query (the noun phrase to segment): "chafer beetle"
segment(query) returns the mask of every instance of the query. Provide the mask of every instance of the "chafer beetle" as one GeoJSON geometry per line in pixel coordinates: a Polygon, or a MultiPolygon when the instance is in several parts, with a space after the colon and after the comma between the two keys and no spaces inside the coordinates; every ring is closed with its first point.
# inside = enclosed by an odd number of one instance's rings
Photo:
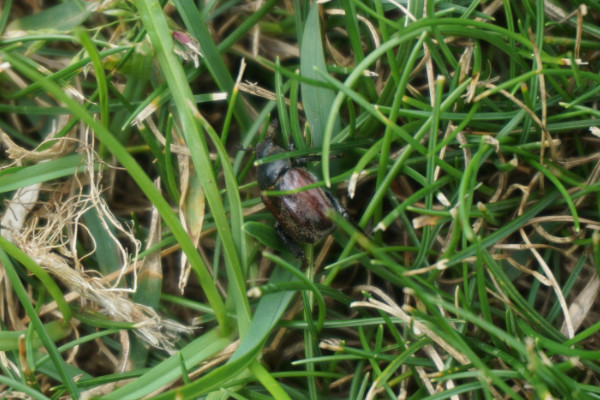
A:
{"type": "MultiPolygon", "coordinates": [[[[295,257],[305,260],[304,251],[298,243],[314,244],[330,234],[336,227],[335,223],[329,218],[330,213],[337,212],[349,220],[348,214],[338,199],[332,194],[321,188],[312,188],[291,194],[277,196],[261,195],[262,201],[277,220],[276,228],[279,235],[295,257]]],[[[296,165],[289,159],[280,159],[259,165],[257,169],[257,180],[260,190],[285,191],[298,189],[317,182],[317,177],[307,170],[296,165]]],[[[257,145],[255,149],[256,160],[272,155],[285,152],[285,150],[274,143],[271,135],[257,145]]]]}

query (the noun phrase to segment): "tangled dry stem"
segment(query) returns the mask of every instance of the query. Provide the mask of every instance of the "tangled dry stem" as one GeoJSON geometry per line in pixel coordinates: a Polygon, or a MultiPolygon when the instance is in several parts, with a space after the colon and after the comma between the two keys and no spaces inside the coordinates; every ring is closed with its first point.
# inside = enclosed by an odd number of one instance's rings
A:
{"type": "MultiPolygon", "coordinates": [[[[2,235],[10,240],[32,259],[56,278],[82,301],[88,303],[117,321],[135,324],[134,332],[146,342],[154,347],[169,350],[180,332],[190,333],[190,328],[161,317],[152,308],[132,301],[126,294],[136,291],[138,263],[137,258],[141,245],[129,227],[120,223],[111,211],[102,194],[100,162],[93,149],[93,138],[86,132],[82,141],[69,138],[60,139],[53,147],[55,156],[73,147],[76,142],[83,157],[83,173],[75,175],[65,182],[56,184],[54,188],[44,185],[36,184],[18,190],[8,205],[2,221],[2,235]],[[108,280],[94,271],[94,276],[84,269],[82,261],[94,253],[96,249],[93,236],[81,218],[91,210],[98,214],[103,229],[118,251],[121,264],[116,279],[108,280]],[[91,249],[87,255],[79,256],[77,246],[82,239],[92,241],[91,249]],[[132,271],[132,288],[122,287],[122,277],[132,271]],[[133,249],[133,255],[129,254],[126,246],[133,249]]],[[[25,160],[39,160],[39,155],[30,155],[28,151],[7,140],[7,136],[3,134],[2,139],[15,163],[25,160]]],[[[10,291],[6,291],[5,303],[10,303],[10,291]]],[[[18,307],[8,307],[13,313],[18,307]]],[[[11,320],[18,321],[18,317],[13,315],[11,320]]]]}

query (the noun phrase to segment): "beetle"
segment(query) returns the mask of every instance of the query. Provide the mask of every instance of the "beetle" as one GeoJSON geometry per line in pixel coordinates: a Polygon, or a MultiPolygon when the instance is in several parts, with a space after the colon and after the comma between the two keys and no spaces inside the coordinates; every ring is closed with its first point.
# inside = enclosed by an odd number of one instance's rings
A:
{"type": "MultiPolygon", "coordinates": [[[[336,224],[329,217],[330,213],[337,212],[349,221],[349,215],[338,199],[332,194],[322,188],[316,187],[290,194],[275,196],[261,194],[262,201],[277,220],[276,229],[279,235],[296,258],[300,258],[305,261],[304,251],[298,243],[313,244],[318,242],[328,235],[336,228],[336,224]]],[[[289,159],[280,159],[257,165],[257,182],[261,191],[286,191],[299,189],[317,182],[317,177],[307,170],[296,165],[289,159]]],[[[285,153],[284,149],[273,142],[273,135],[269,135],[255,147],[255,156],[257,160],[276,154],[285,153]]]]}

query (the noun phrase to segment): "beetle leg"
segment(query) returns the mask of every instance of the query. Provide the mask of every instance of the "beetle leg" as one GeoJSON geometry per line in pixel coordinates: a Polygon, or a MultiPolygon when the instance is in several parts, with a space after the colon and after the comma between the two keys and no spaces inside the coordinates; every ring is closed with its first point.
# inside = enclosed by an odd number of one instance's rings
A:
{"type": "MultiPolygon", "coordinates": [[[[322,158],[321,155],[314,154],[314,155],[309,154],[307,155],[293,158],[291,161],[294,167],[303,167],[309,162],[321,161],[322,158]]],[[[345,156],[342,153],[338,154],[330,155],[329,159],[331,160],[344,157],[345,156]]],[[[296,150],[296,147],[294,141],[291,141],[289,145],[289,150],[292,151],[296,150]]]]}
{"type": "Polygon", "coordinates": [[[287,234],[280,225],[278,222],[275,227],[278,234],[286,246],[295,257],[302,260],[304,264],[306,262],[305,253],[301,246],[296,242],[289,236],[287,234]]]}
{"type": "Polygon", "coordinates": [[[366,236],[366,232],[352,220],[349,214],[345,208],[337,198],[332,194],[326,191],[325,192],[326,195],[331,202],[335,211],[341,215],[345,219],[349,222],[360,232],[366,236]]]}
{"type": "MultiPolygon", "coordinates": [[[[291,159],[292,166],[295,167],[299,167],[301,168],[305,166],[308,162],[317,161],[321,159],[321,157],[317,155],[305,155],[307,156],[296,157],[291,159]]],[[[289,144],[289,151],[293,151],[296,150],[296,146],[294,141],[292,140],[289,144]]]]}
{"type": "Polygon", "coordinates": [[[351,221],[350,217],[346,209],[345,208],[337,198],[332,194],[327,191],[324,192],[326,196],[332,204],[335,211],[341,215],[342,217],[348,221],[351,221]]]}
{"type": "MultiPolygon", "coordinates": [[[[309,153],[309,155],[297,157],[291,160],[293,165],[298,167],[302,167],[308,163],[309,162],[317,161],[321,161],[322,157],[319,155],[310,155],[309,153]]],[[[338,154],[334,155],[331,155],[329,158],[330,160],[339,158],[343,158],[343,154],[338,154]]]]}

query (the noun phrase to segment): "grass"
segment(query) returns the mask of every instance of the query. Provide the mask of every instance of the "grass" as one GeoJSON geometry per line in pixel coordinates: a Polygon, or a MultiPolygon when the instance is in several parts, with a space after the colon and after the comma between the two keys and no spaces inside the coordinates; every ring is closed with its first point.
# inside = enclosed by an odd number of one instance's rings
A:
{"type": "Polygon", "coordinates": [[[592,399],[600,397],[600,324],[596,322],[600,256],[598,100],[599,3],[528,1],[395,2],[340,0],[319,5],[300,1],[171,1],[24,3],[6,0],[0,15],[0,133],[4,155],[0,165],[0,316],[0,392],[4,397],[131,399],[145,398],[410,399],[592,399]],[[285,157],[319,156],[305,167],[320,177],[317,185],[335,193],[352,215],[353,224],[334,214],[338,229],[320,244],[304,246],[308,261],[304,266],[290,254],[275,232],[273,216],[261,204],[252,149],[277,119],[276,138],[288,150],[285,157]]]}

